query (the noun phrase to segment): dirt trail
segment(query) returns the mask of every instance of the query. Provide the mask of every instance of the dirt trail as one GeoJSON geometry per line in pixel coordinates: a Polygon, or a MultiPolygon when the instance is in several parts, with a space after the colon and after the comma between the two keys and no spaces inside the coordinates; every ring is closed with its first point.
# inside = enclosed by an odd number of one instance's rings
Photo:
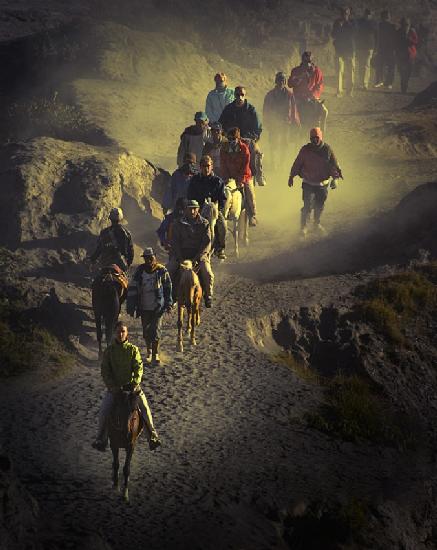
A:
{"type": "MultiPolygon", "coordinates": [[[[37,499],[48,525],[57,518],[72,532],[85,528],[101,530],[109,543],[129,549],[139,544],[151,549],[268,548],[275,546],[278,535],[264,514],[274,503],[282,507],[294,501],[342,494],[385,498],[387,489],[385,480],[396,477],[399,491],[413,499],[419,492],[426,465],[391,450],[340,442],[304,427],[301,416],[320,402],[320,389],[298,378],[291,370],[272,362],[255,348],[247,333],[247,320],[282,308],[348,302],[349,292],[369,274],[345,275],[263,285],[236,274],[233,259],[216,269],[216,294],[213,309],[203,311],[196,350],[188,346],[185,355],[175,353],[175,318],[164,320],[163,367],[145,369],[144,384],[164,447],[151,454],[142,439],[133,458],[130,507],[123,506],[110,487],[111,453],[101,454],[91,449],[102,388],[97,361],[78,366],[68,377],[44,384],[5,383],[0,390],[0,410],[6,430],[1,434],[4,450],[12,456],[20,476],[37,499]]],[[[355,176],[335,195],[329,196],[325,225],[332,230],[353,226],[356,219],[390,205],[412,187],[437,173],[435,161],[420,166],[425,169],[419,174],[417,164],[399,163],[367,165],[369,141],[362,142],[362,131],[350,137],[349,131],[370,122],[367,114],[381,98],[381,110],[389,111],[400,99],[394,95],[368,93],[340,105],[332,99],[330,136],[340,158],[345,157],[344,172],[355,176]],[[360,115],[352,115],[352,109],[361,109],[360,115]]],[[[300,191],[286,189],[286,169],[271,179],[268,187],[259,190],[261,224],[253,233],[253,242],[241,261],[270,256],[272,238],[278,243],[276,250],[287,247],[297,228],[300,191]],[[295,228],[278,229],[268,218],[273,203],[286,202],[279,214],[285,219],[296,215],[295,228]]],[[[138,322],[129,319],[132,342],[143,347],[138,322]]]]}

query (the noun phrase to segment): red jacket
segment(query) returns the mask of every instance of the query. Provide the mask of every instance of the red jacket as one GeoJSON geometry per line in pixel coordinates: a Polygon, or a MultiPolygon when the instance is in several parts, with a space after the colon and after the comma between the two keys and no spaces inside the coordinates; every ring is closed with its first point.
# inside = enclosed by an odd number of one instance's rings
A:
{"type": "Polygon", "coordinates": [[[293,69],[288,80],[288,86],[293,89],[294,97],[301,98],[310,98],[319,99],[324,88],[323,77],[322,71],[316,66],[312,64],[310,68],[301,64],[293,69]]]}
{"type": "Polygon", "coordinates": [[[305,182],[315,184],[320,183],[331,177],[341,177],[341,171],[336,158],[332,150],[328,144],[324,143],[319,147],[314,146],[312,142],[302,147],[291,169],[290,177],[300,176],[305,182]]]}
{"type": "Polygon", "coordinates": [[[397,42],[396,47],[398,58],[402,61],[407,60],[414,61],[417,56],[417,52],[418,36],[416,32],[413,28],[410,28],[406,34],[401,28],[397,32],[397,42]]]}
{"type": "Polygon", "coordinates": [[[236,152],[229,149],[233,148],[230,143],[225,144],[221,149],[220,158],[220,165],[222,177],[225,181],[232,178],[236,180],[237,184],[245,184],[249,182],[252,176],[250,165],[250,154],[248,146],[239,139],[236,152]]]}

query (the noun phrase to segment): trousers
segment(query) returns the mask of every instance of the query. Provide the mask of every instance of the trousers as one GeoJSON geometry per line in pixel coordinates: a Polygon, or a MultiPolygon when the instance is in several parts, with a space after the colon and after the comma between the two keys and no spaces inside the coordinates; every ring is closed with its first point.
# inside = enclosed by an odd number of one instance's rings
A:
{"type": "Polygon", "coordinates": [[[306,227],[311,211],[314,210],[314,221],[316,224],[320,223],[320,220],[328,194],[328,186],[314,186],[307,183],[303,182],[302,187],[303,208],[301,210],[301,228],[306,227]]]}

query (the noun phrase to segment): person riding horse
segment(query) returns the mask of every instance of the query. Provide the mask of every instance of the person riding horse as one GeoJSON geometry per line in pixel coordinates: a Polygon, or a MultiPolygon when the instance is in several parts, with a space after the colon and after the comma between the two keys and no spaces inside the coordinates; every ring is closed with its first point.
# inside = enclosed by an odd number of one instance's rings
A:
{"type": "Polygon", "coordinates": [[[226,229],[226,223],[223,215],[223,211],[226,199],[223,180],[213,173],[213,161],[210,156],[206,155],[201,158],[200,163],[201,174],[194,175],[188,188],[187,199],[197,201],[201,208],[207,199],[211,199],[212,202],[218,203],[219,212],[214,233],[214,251],[219,259],[226,259],[225,251],[226,229]]]}
{"type": "Polygon", "coordinates": [[[121,208],[113,208],[108,215],[111,222],[111,226],[102,230],[99,236],[95,252],[90,257],[90,261],[93,263],[100,259],[100,264],[104,267],[113,264],[117,265],[125,272],[132,263],[134,256],[134,249],[130,232],[121,225],[123,218],[123,212],[121,208]]]}
{"type": "Polygon", "coordinates": [[[108,436],[108,420],[114,400],[114,393],[121,388],[138,393],[139,399],[139,406],[149,440],[150,449],[155,448],[161,444],[154,425],[150,409],[145,395],[140,385],[143,373],[143,365],[139,348],[128,341],[128,329],[125,323],[120,321],[116,324],[113,340],[104,353],[101,365],[101,375],[107,390],[102,402],[99,414],[98,431],[97,437],[92,446],[99,451],[106,451],[108,436]]]}
{"type": "Polygon", "coordinates": [[[144,264],[139,266],[136,270],[128,290],[127,313],[133,317],[135,313],[142,318],[143,337],[146,343],[147,351],[146,362],[155,365],[160,365],[159,350],[159,344],[161,337],[162,316],[164,312],[171,312],[173,303],[172,296],[172,283],[168,272],[164,265],[158,263],[154,251],[151,247],[146,247],[143,253],[144,264]]]}
{"type": "Polygon", "coordinates": [[[191,260],[194,264],[198,264],[198,269],[204,291],[205,299],[205,307],[210,308],[212,304],[214,277],[211,266],[210,260],[211,240],[212,242],[210,227],[208,221],[199,215],[200,204],[195,200],[189,200],[187,203],[184,216],[174,224],[169,260],[167,267],[174,285],[180,265],[184,260],[191,260]]]}

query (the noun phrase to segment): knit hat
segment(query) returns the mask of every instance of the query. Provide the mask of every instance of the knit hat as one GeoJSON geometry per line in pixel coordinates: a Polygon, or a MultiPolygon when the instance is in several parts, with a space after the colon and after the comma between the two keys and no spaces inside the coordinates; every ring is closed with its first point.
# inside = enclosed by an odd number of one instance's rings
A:
{"type": "Polygon", "coordinates": [[[219,122],[215,122],[211,124],[211,129],[214,130],[218,130],[222,131],[223,128],[221,123],[219,122]]]}
{"type": "Polygon", "coordinates": [[[188,200],[186,204],[186,207],[189,208],[200,208],[200,206],[197,200],[188,200]]]}
{"type": "Polygon", "coordinates": [[[195,121],[199,121],[197,120],[208,122],[208,117],[205,112],[196,112],[194,118],[195,121]]]}
{"type": "Polygon", "coordinates": [[[315,127],[310,130],[310,138],[313,137],[319,137],[320,141],[324,140],[323,139],[323,135],[322,131],[319,127],[315,127]]]}
{"type": "Polygon", "coordinates": [[[277,82],[286,81],[286,76],[284,72],[282,71],[276,72],[275,79],[276,84],[277,82]]]}
{"type": "Polygon", "coordinates": [[[146,257],[155,256],[155,253],[152,247],[146,247],[143,252],[142,257],[146,257]]]}
{"type": "Polygon", "coordinates": [[[112,221],[121,221],[123,218],[123,212],[121,208],[120,208],[114,207],[116,208],[112,208],[109,214],[109,219],[112,221]]]}

